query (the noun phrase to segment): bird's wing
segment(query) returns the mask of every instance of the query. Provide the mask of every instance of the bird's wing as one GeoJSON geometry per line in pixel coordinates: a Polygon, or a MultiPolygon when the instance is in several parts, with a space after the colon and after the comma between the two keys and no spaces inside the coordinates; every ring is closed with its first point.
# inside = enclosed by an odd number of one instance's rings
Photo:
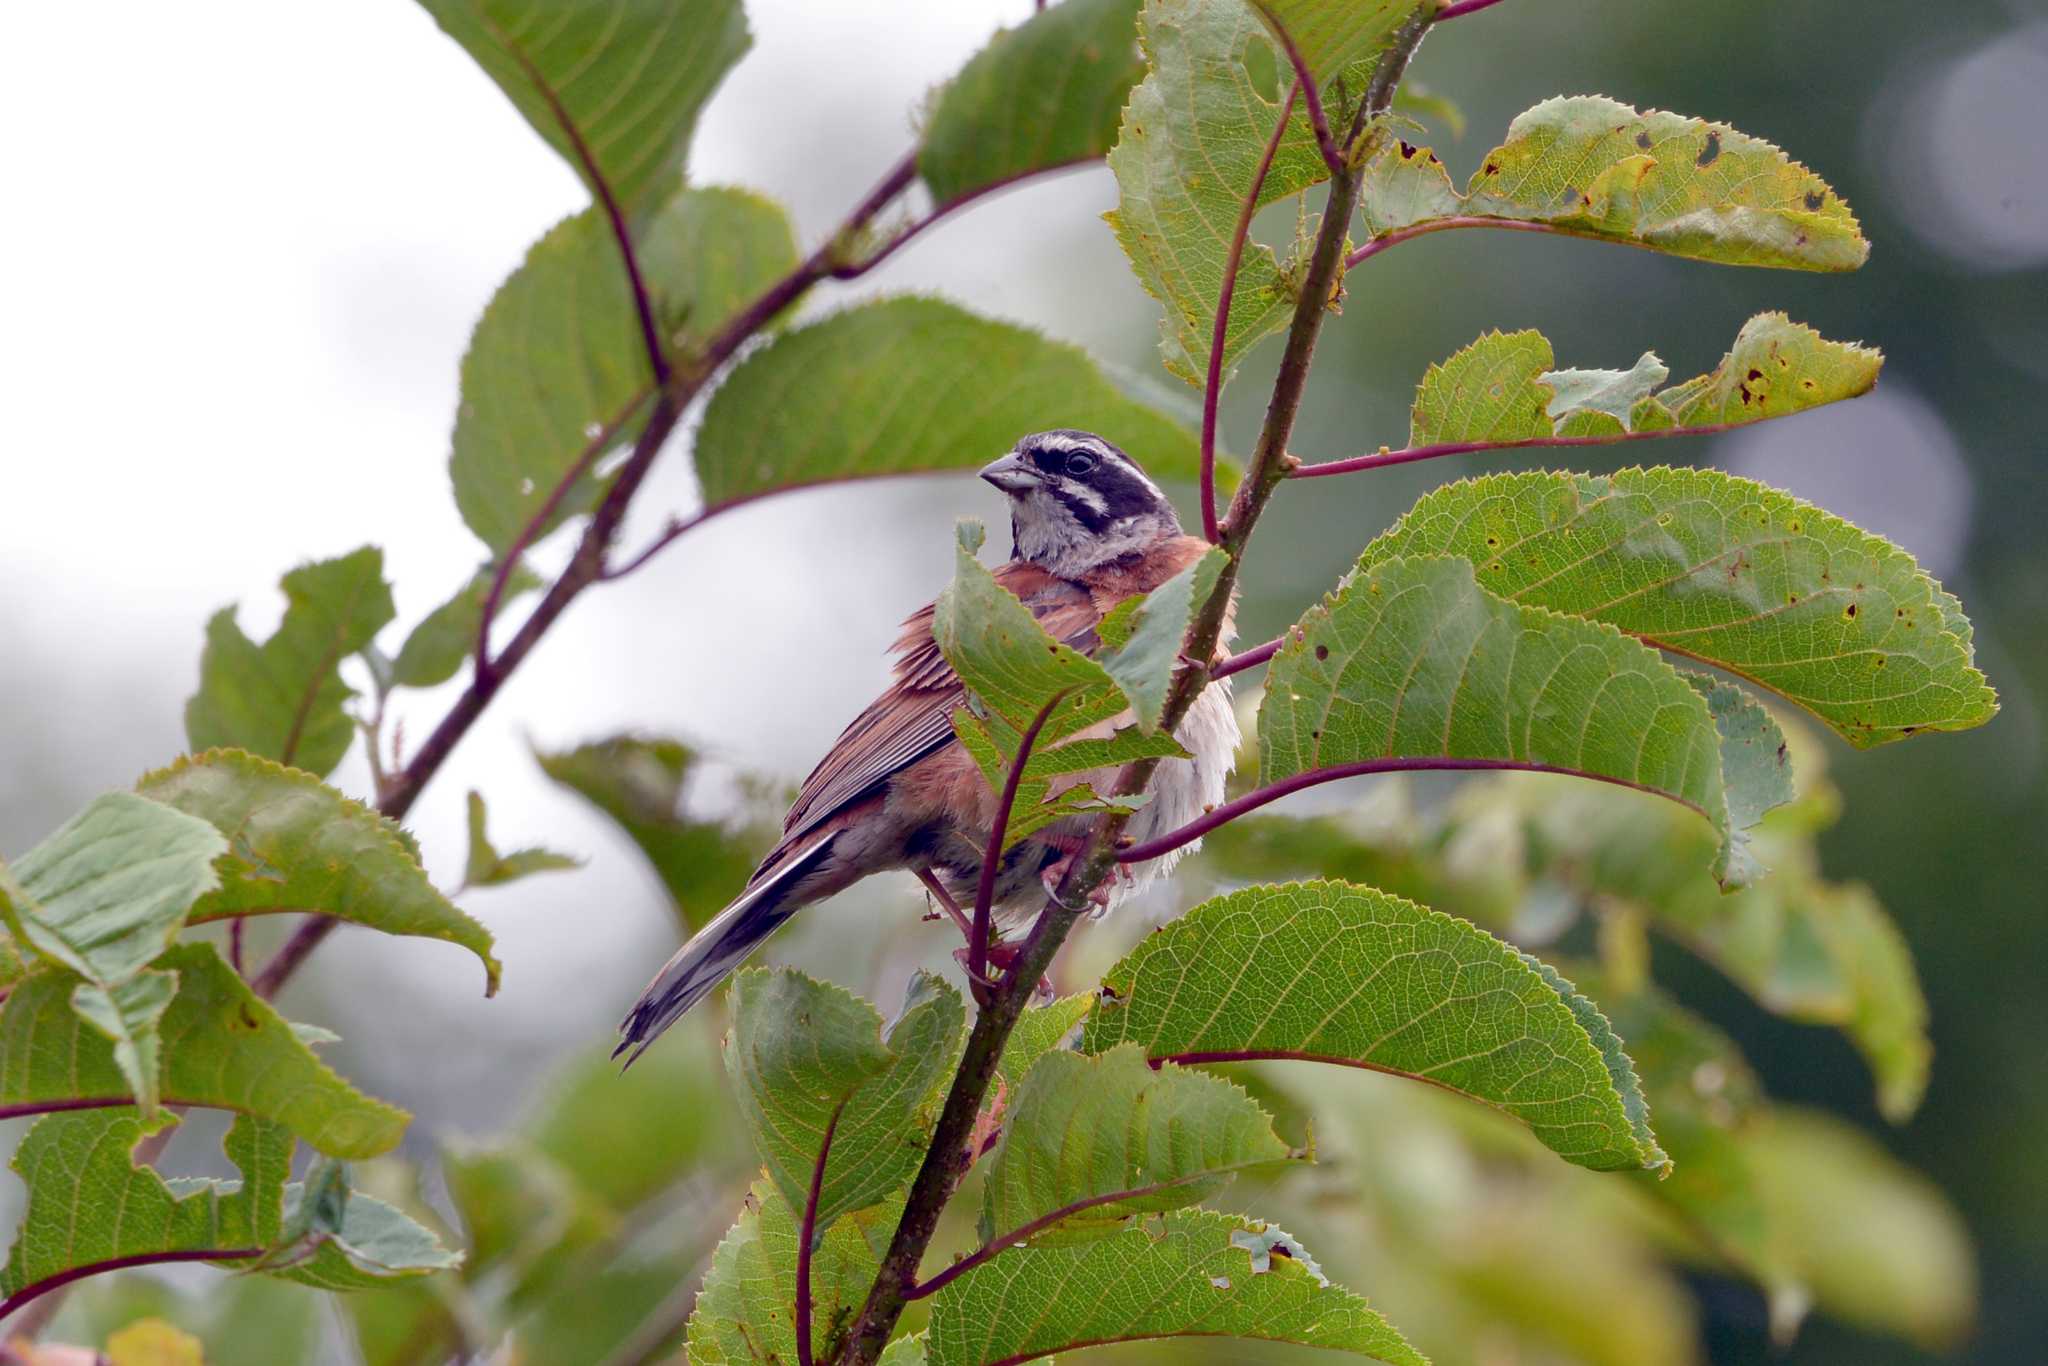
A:
{"type": "MultiPolygon", "coordinates": [[[[964,700],[964,688],[933,640],[934,605],[928,605],[908,620],[895,647],[897,657],[894,681],[843,733],[807,779],[786,817],[784,840],[762,865],[769,868],[785,848],[850,805],[871,794],[902,770],[956,741],[951,716],[964,700]]],[[[1018,596],[1054,638],[1091,653],[1100,616],[1087,590],[1027,563],[1012,561],[995,571],[996,580],[1018,596]]]]}

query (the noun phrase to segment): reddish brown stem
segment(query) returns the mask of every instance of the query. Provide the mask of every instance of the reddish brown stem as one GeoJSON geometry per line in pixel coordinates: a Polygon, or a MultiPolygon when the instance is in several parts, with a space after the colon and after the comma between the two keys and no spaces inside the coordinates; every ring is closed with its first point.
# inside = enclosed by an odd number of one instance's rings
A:
{"type": "Polygon", "coordinates": [[[1538,437],[1502,442],[1475,441],[1414,447],[1395,451],[1383,450],[1373,454],[1299,466],[1289,471],[1289,478],[1310,478],[1352,473],[1445,456],[1510,449],[1579,447],[1615,444],[1631,441],[1720,434],[1744,424],[1724,423],[1595,435],[1538,437]]]}
{"type": "Polygon", "coordinates": [[[1277,34],[1296,74],[1296,85],[1304,97],[1307,111],[1323,160],[1332,174],[1342,173],[1344,165],[1342,149],[1338,145],[1330,127],[1313,74],[1308,67],[1304,56],[1292,35],[1276,23],[1271,30],[1277,34]]]}
{"type": "Polygon", "coordinates": [[[1293,106],[1302,86],[1298,79],[1293,85],[1243,201],[1227,254],[1212,331],[1205,381],[1200,454],[1200,494],[1204,536],[1213,544],[1222,539],[1216,504],[1215,470],[1220,393],[1229,315],[1236,280],[1250,228],[1266,180],[1291,118],[1293,106]]]}
{"type": "Polygon", "coordinates": [[[837,1125],[848,1102],[843,1098],[833,1111],[825,1129],[810,1181],[801,1222],[796,1265],[795,1331],[799,1366],[814,1366],[812,1340],[813,1301],[811,1275],[818,1211],[827,1162],[837,1125]]]}
{"type": "MultiPolygon", "coordinates": [[[[1554,773],[1585,778],[1668,797],[1668,792],[1618,777],[1533,761],[1422,756],[1399,758],[1380,758],[1310,770],[1271,784],[1216,807],[1187,824],[1147,841],[1117,851],[1116,860],[1125,863],[1147,861],[1200,838],[1206,833],[1282,797],[1313,786],[1357,776],[1407,771],[1520,771],[1554,773]]],[[[1672,798],[1698,811],[1692,803],[1672,798]]]]}
{"type": "Polygon", "coordinates": [[[985,987],[994,890],[1001,862],[1004,840],[1023,774],[1036,741],[1053,711],[1069,690],[1062,689],[1047,700],[1022,734],[1017,752],[1010,765],[985,848],[977,888],[967,970],[971,985],[979,998],[985,987]]]}
{"type": "Polygon", "coordinates": [[[1457,0],[1457,3],[1449,4],[1440,9],[1436,17],[1437,22],[1462,17],[1488,8],[1502,0],[1457,0]]]}
{"type": "Polygon", "coordinates": [[[1223,678],[1264,663],[1275,654],[1287,638],[1283,635],[1254,648],[1233,656],[1211,666],[1207,673],[1211,680],[1223,678]]]}
{"type": "Polygon", "coordinates": [[[0,1302],[0,1320],[4,1320],[17,1310],[42,1296],[81,1279],[137,1266],[180,1262],[251,1259],[263,1255],[263,1248],[225,1248],[147,1253],[112,1259],[72,1268],[25,1287],[0,1302]]]}

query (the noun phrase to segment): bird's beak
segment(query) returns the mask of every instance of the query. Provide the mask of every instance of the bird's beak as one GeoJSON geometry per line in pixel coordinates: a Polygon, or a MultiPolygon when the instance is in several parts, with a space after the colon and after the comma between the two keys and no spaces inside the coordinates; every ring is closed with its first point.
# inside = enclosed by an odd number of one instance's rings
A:
{"type": "Polygon", "coordinates": [[[1041,484],[1043,479],[1013,450],[979,470],[979,477],[1006,493],[1015,494],[1025,493],[1041,484]]]}

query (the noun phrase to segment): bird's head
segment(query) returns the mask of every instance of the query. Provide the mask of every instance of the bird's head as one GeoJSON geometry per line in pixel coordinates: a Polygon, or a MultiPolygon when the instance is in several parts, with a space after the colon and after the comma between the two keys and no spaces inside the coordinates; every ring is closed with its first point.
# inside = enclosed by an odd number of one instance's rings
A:
{"type": "Polygon", "coordinates": [[[1125,452],[1097,435],[1070,429],[1058,429],[1023,437],[1010,452],[980,470],[980,477],[1004,492],[1010,502],[1014,558],[1031,561],[1062,577],[1076,577],[1109,561],[1144,550],[1158,541],[1181,534],[1176,511],[1156,485],[1125,452]]]}

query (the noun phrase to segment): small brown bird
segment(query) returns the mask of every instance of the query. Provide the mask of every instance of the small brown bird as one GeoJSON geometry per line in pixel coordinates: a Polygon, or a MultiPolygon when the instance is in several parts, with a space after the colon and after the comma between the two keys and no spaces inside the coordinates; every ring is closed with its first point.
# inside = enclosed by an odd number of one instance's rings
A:
{"type": "MultiPolygon", "coordinates": [[[[806,781],[785,819],[783,836],[737,899],[688,941],[656,976],[622,1023],[618,1049],[633,1058],[736,968],[763,940],[797,911],[879,871],[909,869],[960,919],[960,902],[972,903],[998,798],[954,733],[951,719],[966,691],[932,639],[933,605],[910,617],[896,645],[895,681],[844,732],[806,781]]],[[[979,474],[1010,499],[1013,557],[994,576],[1029,608],[1049,634],[1087,655],[1096,651],[1096,626],[1120,601],[1155,589],[1206,553],[1209,543],[1183,534],[1172,504],[1127,454],[1097,435],[1065,428],[1028,436],[979,474]]],[[[1175,733],[1191,757],[1161,762],[1126,833],[1139,842],[1177,827],[1221,801],[1240,737],[1226,680],[1206,688],[1175,733]]],[[[1027,917],[1044,903],[1047,881],[1077,849],[1088,819],[1075,816],[1049,826],[1006,852],[995,886],[995,906],[1013,918],[1027,917]]],[[[1134,891],[1195,846],[1123,870],[1113,889],[1118,896],[1134,891]]],[[[1114,770],[1074,776],[1105,791],[1114,770]]],[[[1129,722],[1121,717],[1084,737],[1129,722]]]]}

